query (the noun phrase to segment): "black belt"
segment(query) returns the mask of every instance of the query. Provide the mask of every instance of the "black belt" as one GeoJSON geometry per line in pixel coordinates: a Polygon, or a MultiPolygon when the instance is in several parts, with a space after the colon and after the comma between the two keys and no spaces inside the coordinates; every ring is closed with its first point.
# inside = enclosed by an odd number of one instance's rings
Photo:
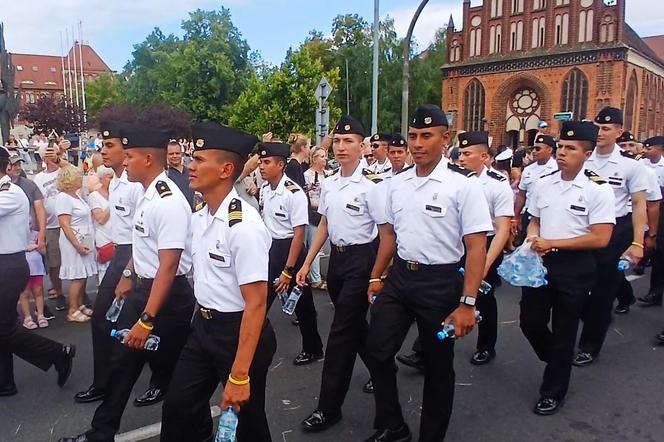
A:
{"type": "Polygon", "coordinates": [[[436,264],[432,265],[422,264],[418,262],[409,260],[405,260],[396,255],[395,264],[409,271],[414,272],[451,272],[458,272],[460,267],[460,263],[447,264],[436,264]]]}
{"type": "MultiPolygon", "coordinates": [[[[136,275],[134,281],[135,281],[135,285],[137,288],[142,287],[150,286],[154,283],[154,278],[146,278],[136,275]]],[[[177,275],[174,280],[173,283],[177,282],[178,280],[185,279],[186,281],[187,276],[185,275],[177,275]]]]}
{"type": "Polygon", "coordinates": [[[369,243],[352,245],[337,245],[331,244],[331,248],[335,251],[339,253],[346,253],[352,251],[356,251],[364,249],[367,249],[373,246],[373,242],[369,243]]]}
{"type": "Polygon", "coordinates": [[[17,252],[8,254],[0,254],[0,260],[5,261],[10,261],[19,258],[25,258],[25,251],[19,251],[21,252],[17,252]]]}
{"type": "Polygon", "coordinates": [[[224,319],[228,319],[240,317],[243,315],[244,311],[234,312],[220,312],[216,310],[203,307],[199,305],[198,311],[201,317],[206,320],[224,319]]]}

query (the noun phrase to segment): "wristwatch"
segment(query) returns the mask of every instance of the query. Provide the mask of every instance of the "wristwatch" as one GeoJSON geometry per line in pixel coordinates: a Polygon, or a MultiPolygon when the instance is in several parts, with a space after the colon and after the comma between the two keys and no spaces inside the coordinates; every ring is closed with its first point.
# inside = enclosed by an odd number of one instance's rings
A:
{"type": "Polygon", "coordinates": [[[284,269],[284,271],[292,275],[293,274],[294,274],[296,269],[295,268],[294,266],[286,266],[284,269]]]}
{"type": "Polygon", "coordinates": [[[151,316],[146,312],[143,312],[140,317],[140,321],[144,323],[144,324],[151,325],[153,324],[155,318],[151,316]]]}
{"type": "Polygon", "coordinates": [[[131,278],[133,274],[132,270],[128,269],[124,269],[122,273],[122,277],[123,276],[126,278],[131,278]]]}
{"type": "Polygon", "coordinates": [[[462,296],[460,299],[460,303],[471,307],[475,307],[476,303],[476,298],[471,296],[462,296]]]}

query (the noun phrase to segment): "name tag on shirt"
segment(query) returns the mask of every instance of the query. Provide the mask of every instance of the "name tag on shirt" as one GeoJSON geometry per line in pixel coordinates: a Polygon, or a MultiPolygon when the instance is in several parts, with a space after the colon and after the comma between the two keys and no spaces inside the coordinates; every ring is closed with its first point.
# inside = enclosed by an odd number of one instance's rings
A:
{"type": "Polygon", "coordinates": [[[275,212],[275,216],[283,218],[286,218],[286,214],[277,212],[275,212]]]}
{"type": "Polygon", "coordinates": [[[210,252],[209,255],[209,257],[213,260],[222,262],[226,262],[226,258],[224,256],[215,254],[210,252]]]}
{"type": "Polygon", "coordinates": [[[622,186],[623,182],[623,178],[622,177],[618,177],[614,176],[608,178],[608,182],[610,185],[617,186],[622,186]]]}
{"type": "Polygon", "coordinates": [[[213,265],[217,267],[230,267],[231,263],[230,255],[211,252],[208,252],[209,258],[210,258],[213,265]]]}
{"type": "Polygon", "coordinates": [[[570,205],[568,210],[572,213],[576,215],[587,215],[588,213],[588,208],[586,207],[581,206],[577,205],[570,205]]]}
{"type": "Polygon", "coordinates": [[[130,211],[128,207],[120,205],[115,205],[114,207],[117,213],[122,216],[126,216],[129,215],[130,211]]]}
{"type": "Polygon", "coordinates": [[[428,213],[429,212],[436,214],[444,214],[444,209],[441,207],[427,204],[426,206],[425,204],[425,209],[428,213]]]}
{"type": "Polygon", "coordinates": [[[346,204],[346,208],[352,211],[357,212],[359,213],[361,209],[360,208],[359,206],[354,205],[350,204],[346,204]]]}
{"type": "Polygon", "coordinates": [[[148,231],[147,226],[139,224],[135,224],[134,229],[138,232],[139,236],[146,236],[148,235],[148,231]]]}

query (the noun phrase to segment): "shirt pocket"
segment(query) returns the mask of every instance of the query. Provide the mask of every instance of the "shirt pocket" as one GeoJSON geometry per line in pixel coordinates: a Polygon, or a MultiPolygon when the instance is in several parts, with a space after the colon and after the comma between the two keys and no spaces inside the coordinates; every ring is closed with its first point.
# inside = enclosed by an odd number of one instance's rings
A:
{"type": "Polygon", "coordinates": [[[588,214],[588,205],[585,203],[575,203],[577,204],[572,204],[570,205],[566,208],[568,212],[577,216],[587,216],[588,214]]]}
{"type": "Polygon", "coordinates": [[[131,210],[129,206],[122,205],[118,204],[117,203],[114,207],[116,214],[122,217],[125,217],[130,215],[131,214],[131,210]]]}
{"type": "Polygon", "coordinates": [[[208,251],[208,259],[211,264],[215,267],[224,268],[230,267],[231,263],[231,254],[222,251],[214,250],[208,251]]]}
{"type": "Polygon", "coordinates": [[[440,218],[445,217],[446,213],[446,207],[438,203],[426,203],[422,209],[425,214],[433,218],[440,218]]]}
{"type": "Polygon", "coordinates": [[[352,216],[360,216],[364,214],[365,213],[365,209],[363,203],[361,202],[356,201],[352,201],[345,204],[344,209],[345,212],[352,216]]]}
{"type": "Polygon", "coordinates": [[[149,226],[143,222],[136,222],[134,225],[134,230],[139,237],[148,237],[150,232],[149,226]]]}

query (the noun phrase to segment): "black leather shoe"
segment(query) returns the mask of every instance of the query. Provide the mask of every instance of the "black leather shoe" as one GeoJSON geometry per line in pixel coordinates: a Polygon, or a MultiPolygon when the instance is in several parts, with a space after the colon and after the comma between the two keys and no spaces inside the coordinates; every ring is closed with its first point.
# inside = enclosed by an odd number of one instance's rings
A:
{"type": "Polygon", "coordinates": [[[54,366],[58,374],[57,383],[59,387],[63,387],[69,378],[72,368],[73,363],[73,359],[76,353],[76,347],[73,345],[64,345],[62,348],[62,353],[61,357],[59,361],[55,362],[54,366]]]}
{"type": "Polygon", "coordinates": [[[315,354],[309,353],[302,351],[293,361],[294,365],[298,366],[307,365],[320,360],[323,359],[323,353],[319,353],[315,354]]]}
{"type": "Polygon", "coordinates": [[[483,365],[487,364],[493,360],[496,354],[494,350],[477,350],[471,358],[470,363],[474,365],[483,365]]]}
{"type": "Polygon", "coordinates": [[[589,353],[585,352],[579,352],[574,358],[572,362],[573,365],[578,367],[582,367],[590,365],[597,360],[597,356],[594,356],[589,353]]]}
{"type": "Polygon", "coordinates": [[[389,429],[379,430],[374,433],[371,437],[365,440],[365,442],[408,442],[412,440],[412,436],[408,427],[408,426],[404,423],[395,429],[389,429]]]}
{"type": "Polygon", "coordinates": [[[614,313],[617,314],[624,314],[622,315],[629,313],[630,309],[630,306],[628,305],[624,305],[618,304],[614,309],[614,313]]]}
{"type": "Polygon", "coordinates": [[[639,297],[638,300],[641,304],[641,305],[645,307],[656,306],[661,306],[662,304],[662,298],[664,298],[660,295],[657,295],[653,293],[649,293],[642,297],[639,297]]]}
{"type": "Polygon", "coordinates": [[[302,426],[304,431],[309,432],[317,432],[325,430],[333,425],[337,423],[341,420],[341,413],[332,415],[319,410],[316,410],[307,418],[302,422],[302,426]]]}
{"type": "Polygon", "coordinates": [[[291,323],[294,326],[299,326],[299,320],[296,318],[292,320],[291,323]]]}
{"type": "Polygon", "coordinates": [[[420,353],[416,352],[411,352],[413,353],[407,354],[396,355],[396,360],[405,365],[410,367],[415,368],[420,371],[424,371],[424,362],[420,353]]]}
{"type": "Polygon", "coordinates": [[[555,399],[551,398],[543,398],[538,401],[533,410],[535,414],[542,416],[552,415],[557,413],[563,404],[562,400],[559,401],[555,399]]]}
{"type": "Polygon", "coordinates": [[[73,436],[60,438],[58,442],[88,442],[88,439],[86,433],[84,433],[77,436],[73,436]]]}
{"type": "Polygon", "coordinates": [[[369,394],[373,394],[374,392],[374,387],[371,379],[369,379],[364,385],[361,390],[365,393],[369,394]]]}
{"type": "Polygon", "coordinates": [[[656,342],[660,344],[664,344],[664,331],[661,332],[661,333],[655,336],[655,338],[656,342]]]}
{"type": "Polygon", "coordinates": [[[74,397],[75,402],[80,403],[88,403],[103,400],[105,396],[105,391],[101,389],[94,386],[90,386],[87,390],[76,393],[74,397]]]}
{"type": "Polygon", "coordinates": [[[153,405],[163,401],[165,394],[161,389],[157,388],[150,388],[134,400],[134,405],[137,407],[143,407],[153,405]]]}
{"type": "Polygon", "coordinates": [[[0,397],[12,396],[17,394],[18,392],[16,385],[12,383],[12,384],[7,385],[0,387],[0,397]]]}

